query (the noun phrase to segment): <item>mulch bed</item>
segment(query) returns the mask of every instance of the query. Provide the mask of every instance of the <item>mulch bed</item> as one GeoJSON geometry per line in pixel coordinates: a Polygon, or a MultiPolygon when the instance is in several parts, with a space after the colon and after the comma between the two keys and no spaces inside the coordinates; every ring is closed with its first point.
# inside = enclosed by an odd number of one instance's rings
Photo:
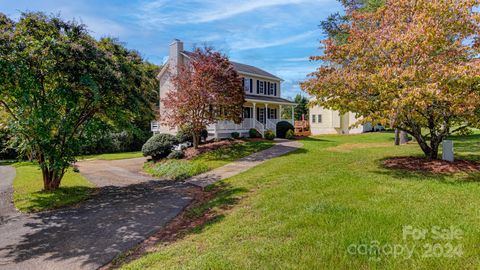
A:
{"type": "Polygon", "coordinates": [[[192,187],[187,190],[187,194],[193,198],[192,203],[182,211],[183,212],[169,222],[166,226],[135,247],[126,252],[110,263],[100,268],[102,270],[119,268],[120,266],[139,258],[148,253],[153,252],[164,246],[177,240],[188,234],[193,228],[200,226],[214,219],[216,215],[211,211],[208,210],[200,216],[191,216],[189,209],[195,208],[213,199],[216,194],[216,190],[206,191],[198,187],[192,187]]]}
{"type": "Polygon", "coordinates": [[[384,161],[384,167],[391,169],[399,169],[411,171],[417,171],[428,172],[438,174],[449,174],[463,172],[480,172],[480,163],[478,162],[462,160],[458,160],[453,162],[450,162],[442,160],[430,160],[425,158],[415,157],[397,157],[395,158],[391,158],[384,161]]]}

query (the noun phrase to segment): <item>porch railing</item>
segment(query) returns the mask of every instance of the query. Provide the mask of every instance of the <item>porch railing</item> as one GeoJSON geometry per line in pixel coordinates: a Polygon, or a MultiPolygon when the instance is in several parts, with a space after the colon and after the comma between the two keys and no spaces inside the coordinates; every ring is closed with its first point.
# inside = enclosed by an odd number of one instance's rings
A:
{"type": "Polygon", "coordinates": [[[266,122],[266,130],[272,130],[276,135],[276,127],[278,122],[280,122],[280,120],[278,119],[267,119],[266,122]]]}
{"type": "Polygon", "coordinates": [[[259,131],[262,136],[264,135],[264,125],[262,123],[255,119],[254,121],[254,125],[253,129],[254,128],[258,131],[259,131]]]}

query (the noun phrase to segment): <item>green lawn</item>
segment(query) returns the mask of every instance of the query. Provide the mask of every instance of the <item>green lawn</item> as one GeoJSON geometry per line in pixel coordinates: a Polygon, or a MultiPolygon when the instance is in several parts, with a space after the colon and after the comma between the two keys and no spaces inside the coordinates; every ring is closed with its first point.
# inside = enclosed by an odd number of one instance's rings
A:
{"type": "MultiPolygon", "coordinates": [[[[231,178],[215,186],[220,190],[217,198],[197,210],[213,208],[217,215],[211,222],[194,230],[183,238],[124,266],[125,269],[370,269],[477,269],[480,264],[479,244],[480,230],[480,179],[466,175],[440,175],[386,170],[381,165],[382,159],[393,156],[422,155],[417,145],[393,146],[393,134],[378,133],[350,136],[325,136],[303,140],[304,148],[267,162],[246,172],[231,178]],[[434,239],[436,226],[459,230],[463,233],[457,240],[434,239]],[[414,240],[411,236],[403,237],[403,229],[419,229],[428,231],[423,239],[414,240]],[[405,249],[414,250],[410,258],[405,249]],[[397,247],[395,256],[389,248],[397,247]],[[405,252],[400,253],[401,246],[405,252]]],[[[459,144],[464,144],[461,155],[478,160],[480,151],[469,146],[478,146],[478,136],[455,138],[459,144]]]]}
{"type": "Polygon", "coordinates": [[[16,172],[16,177],[13,184],[14,192],[14,203],[16,208],[23,212],[34,212],[47,210],[79,202],[88,198],[93,189],[94,185],[78,173],[69,170],[62,179],[61,186],[58,190],[51,192],[46,192],[42,191],[43,185],[41,172],[38,166],[31,163],[24,162],[15,164],[16,172]]]}
{"type": "Polygon", "coordinates": [[[114,160],[127,159],[134,158],[143,157],[143,156],[142,152],[138,151],[136,152],[129,152],[111,153],[92,155],[87,155],[81,156],[77,159],[82,160],[114,160]]]}
{"type": "Polygon", "coordinates": [[[146,163],[145,168],[146,172],[147,172],[154,176],[167,178],[175,180],[180,180],[185,179],[227,164],[238,159],[249,155],[255,152],[261,151],[273,146],[273,143],[269,141],[250,141],[240,144],[235,144],[230,146],[217,149],[200,155],[191,160],[168,160],[168,159],[155,163],[146,163]]]}

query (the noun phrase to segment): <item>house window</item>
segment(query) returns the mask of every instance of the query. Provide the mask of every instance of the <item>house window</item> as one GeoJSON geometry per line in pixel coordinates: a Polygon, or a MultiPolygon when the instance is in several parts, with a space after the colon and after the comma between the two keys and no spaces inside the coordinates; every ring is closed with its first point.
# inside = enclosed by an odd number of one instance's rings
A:
{"type": "Polygon", "coordinates": [[[275,93],[274,94],[275,90],[275,84],[273,83],[269,83],[269,95],[274,95],[275,93]]]}
{"type": "Polygon", "coordinates": [[[258,86],[259,90],[258,88],[258,93],[263,94],[264,92],[264,82],[262,81],[257,81],[259,82],[258,86]]]}
{"type": "Polygon", "coordinates": [[[311,118],[312,123],[315,123],[316,121],[316,115],[312,115],[312,120],[311,118]]]}
{"type": "Polygon", "coordinates": [[[252,90],[251,79],[247,78],[243,78],[243,85],[245,92],[252,92],[252,90]]]}
{"type": "Polygon", "coordinates": [[[277,109],[272,109],[268,108],[268,118],[271,119],[277,119],[277,109]]]}
{"type": "Polygon", "coordinates": [[[322,123],[322,115],[320,114],[318,114],[317,118],[318,116],[318,123],[322,123]]]}
{"type": "Polygon", "coordinates": [[[252,108],[250,107],[244,107],[243,110],[243,117],[246,118],[252,118],[252,108]]]}

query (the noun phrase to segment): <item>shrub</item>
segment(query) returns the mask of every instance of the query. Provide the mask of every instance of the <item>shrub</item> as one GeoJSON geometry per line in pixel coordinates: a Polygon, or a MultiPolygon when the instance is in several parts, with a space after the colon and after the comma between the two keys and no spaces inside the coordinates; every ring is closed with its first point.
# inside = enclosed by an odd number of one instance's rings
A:
{"type": "Polygon", "coordinates": [[[276,129],[277,137],[280,138],[286,138],[286,134],[288,130],[294,130],[294,128],[292,124],[286,121],[281,121],[277,123],[276,129]]]}
{"type": "Polygon", "coordinates": [[[180,129],[179,130],[176,135],[176,138],[179,143],[192,142],[193,142],[193,136],[191,130],[188,126],[185,126],[180,129]]]}
{"type": "Polygon", "coordinates": [[[168,134],[158,134],[153,136],[143,145],[142,150],[144,156],[151,156],[153,160],[158,160],[167,156],[172,152],[172,147],[178,142],[175,136],[168,134]]]}
{"type": "Polygon", "coordinates": [[[286,132],[285,138],[290,140],[293,139],[294,139],[295,135],[294,136],[294,131],[291,129],[286,132]]]}
{"type": "Polygon", "coordinates": [[[275,137],[275,135],[273,131],[271,130],[267,130],[265,133],[265,139],[269,140],[273,140],[275,137]]]}
{"type": "Polygon", "coordinates": [[[233,139],[238,139],[240,136],[241,135],[237,132],[233,132],[232,131],[231,136],[233,139]]]}
{"type": "Polygon", "coordinates": [[[257,129],[253,128],[252,127],[249,131],[249,137],[252,138],[260,138],[262,137],[260,133],[257,129]]]}
{"type": "Polygon", "coordinates": [[[171,152],[167,157],[169,159],[181,159],[185,156],[184,155],[183,151],[175,150],[171,152]]]}

